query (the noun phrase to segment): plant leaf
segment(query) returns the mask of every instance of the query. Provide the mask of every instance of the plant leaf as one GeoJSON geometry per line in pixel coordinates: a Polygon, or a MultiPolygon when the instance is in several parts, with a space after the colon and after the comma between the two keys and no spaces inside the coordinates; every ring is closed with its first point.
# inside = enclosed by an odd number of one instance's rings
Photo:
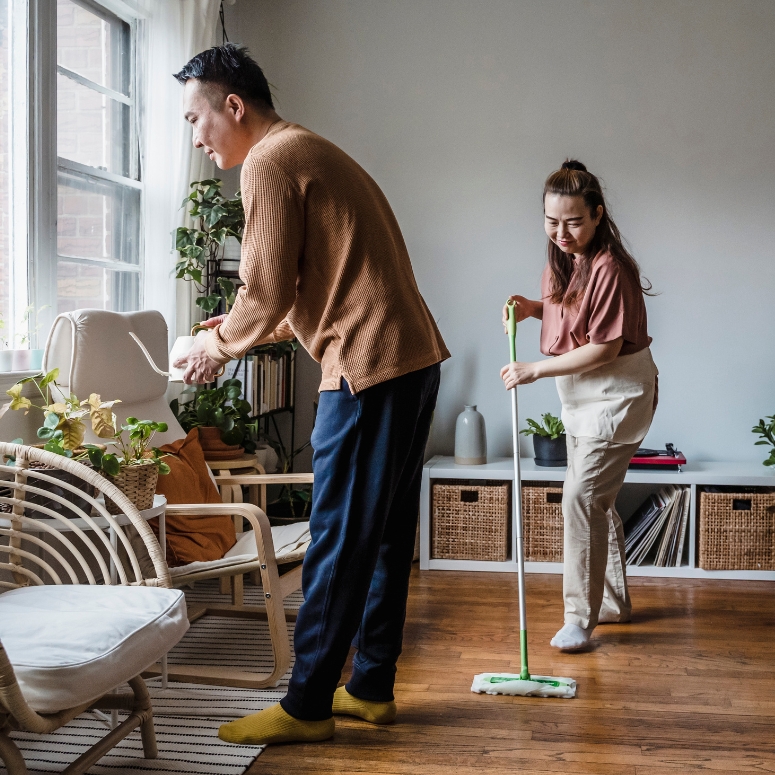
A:
{"type": "Polygon", "coordinates": [[[100,438],[113,438],[116,434],[116,425],[117,421],[116,416],[109,407],[93,409],[91,413],[91,418],[92,428],[95,434],[100,438]]]}
{"type": "Polygon", "coordinates": [[[81,445],[85,436],[85,426],[83,422],[80,418],[63,418],[57,427],[57,429],[62,431],[63,436],[62,443],[63,447],[67,450],[73,450],[81,445]]]}

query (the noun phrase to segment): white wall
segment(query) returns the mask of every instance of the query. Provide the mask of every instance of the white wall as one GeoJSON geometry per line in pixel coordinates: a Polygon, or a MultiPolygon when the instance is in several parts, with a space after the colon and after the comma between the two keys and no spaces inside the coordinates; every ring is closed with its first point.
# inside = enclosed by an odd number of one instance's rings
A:
{"type": "MultiPolygon", "coordinates": [[[[536,296],[545,253],[540,194],[544,178],[570,154],[604,178],[614,216],[659,295],[647,301],[654,356],[660,369],[661,404],[646,444],[677,443],[690,459],[762,460],[749,429],[762,415],[775,413],[775,246],[775,3],[767,0],[525,0],[517,3],[495,0],[241,0],[226,12],[230,39],[247,44],[266,71],[283,117],[301,123],[340,145],[373,175],[392,203],[410,249],[419,285],[454,356],[445,366],[430,452],[452,453],[455,417],[465,403],[476,403],[487,420],[490,454],[508,454],[510,405],[497,373],[509,354],[500,324],[500,306],[510,292],[536,296]]],[[[552,380],[519,389],[522,418],[560,409],[552,380]]],[[[539,358],[537,320],[519,326],[518,350],[522,360],[539,358]]]]}

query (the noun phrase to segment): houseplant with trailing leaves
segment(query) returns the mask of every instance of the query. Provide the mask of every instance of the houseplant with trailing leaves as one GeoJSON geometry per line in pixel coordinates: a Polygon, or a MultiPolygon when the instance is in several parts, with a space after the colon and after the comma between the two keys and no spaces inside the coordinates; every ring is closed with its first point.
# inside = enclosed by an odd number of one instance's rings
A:
{"type": "Polygon", "coordinates": [[[192,227],[180,227],[176,230],[175,243],[179,258],[175,268],[177,278],[193,282],[199,295],[195,303],[206,313],[213,313],[221,304],[225,312],[233,303],[236,296],[234,282],[223,274],[222,263],[228,238],[235,238],[241,243],[245,220],[243,205],[239,190],[232,199],[224,196],[221,191],[222,183],[221,179],[208,179],[191,183],[192,192],[184,199],[182,206],[187,208],[193,223],[192,227]]]}
{"type": "MultiPolygon", "coordinates": [[[[36,433],[44,450],[89,464],[98,470],[121,489],[139,509],[151,507],[158,474],[169,474],[169,467],[162,461],[163,453],[151,443],[155,433],[168,430],[166,423],[128,418],[125,424],[119,427],[112,408],[119,400],[103,401],[98,394],[92,393],[89,398],[81,401],[76,395],[65,391],[57,382],[59,368],[20,380],[7,393],[12,399],[0,409],[0,418],[8,409],[21,410],[26,414],[33,408],[43,413],[43,423],[36,433]],[[105,440],[105,444],[84,444],[87,419],[95,436],[105,440]],[[40,404],[22,394],[26,384],[34,385],[40,397],[40,404]],[[117,452],[107,452],[109,446],[116,447],[117,452]]],[[[108,510],[114,513],[121,511],[111,502],[107,502],[108,510]]],[[[66,478],[66,472],[62,472],[60,478],[66,478]]]]}

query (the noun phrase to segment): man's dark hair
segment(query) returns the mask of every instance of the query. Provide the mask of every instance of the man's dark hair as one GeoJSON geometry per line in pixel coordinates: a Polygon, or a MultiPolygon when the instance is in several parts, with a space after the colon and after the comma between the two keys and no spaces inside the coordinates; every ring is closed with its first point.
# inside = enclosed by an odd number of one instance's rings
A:
{"type": "Polygon", "coordinates": [[[209,86],[212,92],[218,92],[218,96],[224,98],[229,94],[235,94],[258,109],[273,109],[274,105],[268,83],[261,68],[249,54],[246,47],[229,43],[211,48],[195,56],[174,76],[183,86],[189,79],[193,78],[209,86]]]}

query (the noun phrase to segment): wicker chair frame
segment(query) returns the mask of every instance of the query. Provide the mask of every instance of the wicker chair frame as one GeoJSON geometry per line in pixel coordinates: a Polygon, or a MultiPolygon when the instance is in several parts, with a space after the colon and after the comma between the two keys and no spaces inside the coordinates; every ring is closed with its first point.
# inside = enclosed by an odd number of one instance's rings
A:
{"type": "MultiPolygon", "coordinates": [[[[10,528],[0,528],[0,536],[8,539],[6,544],[0,544],[0,569],[10,574],[12,581],[0,580],[0,587],[13,588],[47,584],[115,584],[172,588],[169,572],[155,536],[136,508],[118,488],[95,471],[80,463],[40,449],[16,444],[0,443],[0,501],[7,513],[0,515],[10,520],[10,528]],[[118,504],[149,556],[155,576],[145,576],[129,533],[95,496],[101,493],[118,504]],[[44,464],[50,468],[63,470],[94,488],[94,496],[65,481],[53,477],[43,469],[30,468],[31,463],[44,464]],[[91,513],[48,488],[47,484],[73,494],[90,505],[91,513]],[[49,539],[48,543],[29,531],[33,527],[49,539]],[[32,503],[29,496],[41,496],[45,503],[32,503]],[[112,541],[103,533],[106,526],[112,530],[112,541]],[[57,510],[45,505],[46,501],[58,504],[57,510]]],[[[84,772],[133,730],[140,727],[145,758],[157,757],[151,701],[143,679],[139,675],[129,680],[130,692],[106,695],[97,701],[51,713],[37,713],[25,700],[6,652],[0,642],[0,755],[10,775],[25,775],[27,771],[22,755],[8,733],[16,729],[41,734],[51,733],[88,709],[128,710],[129,716],[63,771],[67,775],[84,772]]]]}

